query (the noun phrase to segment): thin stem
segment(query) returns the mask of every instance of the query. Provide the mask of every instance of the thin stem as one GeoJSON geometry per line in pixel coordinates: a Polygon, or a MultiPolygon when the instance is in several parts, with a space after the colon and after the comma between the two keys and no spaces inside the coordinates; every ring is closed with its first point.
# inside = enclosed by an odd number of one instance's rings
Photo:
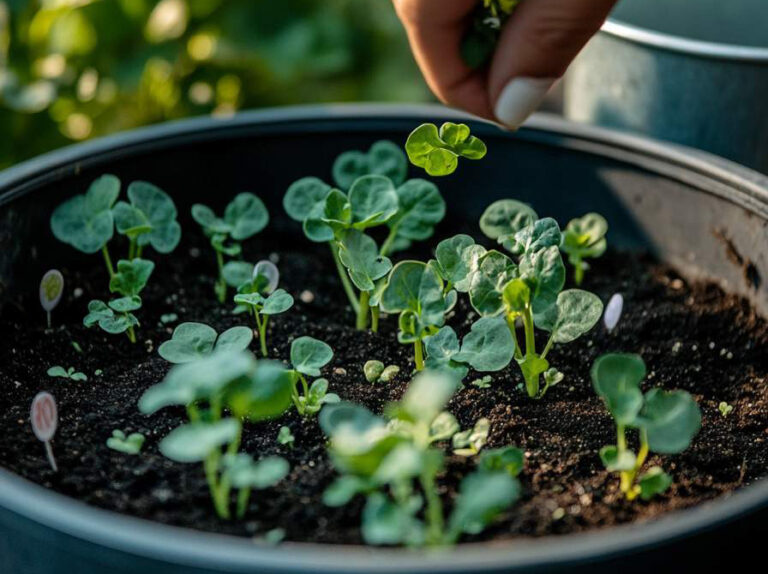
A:
{"type": "MultiPolygon", "coordinates": [[[[535,346],[534,328],[532,312],[529,305],[523,312],[523,318],[526,348],[525,351],[525,360],[536,358],[535,346]]],[[[526,389],[529,397],[536,398],[539,393],[539,382],[540,376],[537,372],[532,378],[524,374],[526,389]]]]}
{"type": "Polygon", "coordinates": [[[127,331],[127,334],[129,339],[131,343],[136,343],[136,338],[135,331],[133,326],[130,326],[127,331]]]}
{"type": "Polygon", "coordinates": [[[420,478],[420,482],[426,499],[427,505],[425,516],[427,520],[427,539],[430,544],[438,544],[441,542],[444,525],[444,521],[442,504],[439,497],[434,480],[434,475],[430,473],[423,473],[420,478]]]}
{"type": "Polygon", "coordinates": [[[217,283],[215,288],[218,298],[219,302],[223,304],[226,298],[227,285],[223,273],[224,262],[222,253],[219,249],[215,249],[218,271],[218,276],[217,283]]]}
{"type": "Polygon", "coordinates": [[[380,310],[379,306],[373,306],[369,309],[371,309],[371,331],[377,334],[378,330],[379,322],[380,310]]]}
{"type": "Polygon", "coordinates": [[[144,246],[138,243],[136,251],[136,255],[134,255],[138,258],[141,258],[142,256],[144,246]]]}
{"type": "Polygon", "coordinates": [[[268,320],[268,314],[261,318],[255,307],[253,307],[253,311],[254,315],[257,325],[259,333],[260,346],[262,354],[265,358],[268,356],[266,341],[266,332],[268,320]]]}
{"type": "Polygon", "coordinates": [[[251,493],[251,487],[245,487],[239,490],[237,500],[237,517],[241,519],[243,518],[247,509],[251,493]]]}
{"type": "Polygon", "coordinates": [[[395,240],[397,235],[398,225],[394,225],[390,230],[389,234],[382,245],[380,252],[380,256],[387,256],[395,240]]]}
{"type": "Polygon", "coordinates": [[[133,260],[136,256],[135,251],[136,253],[136,241],[135,237],[130,239],[128,257],[129,260],[133,260]]]}
{"type": "Polygon", "coordinates": [[[550,336],[541,355],[541,358],[544,359],[553,346],[554,342],[554,338],[555,332],[553,331],[550,336]]]}
{"type": "Polygon", "coordinates": [[[572,261],[574,265],[574,281],[577,286],[581,285],[584,277],[584,265],[582,261],[581,257],[575,257],[572,261]]]}
{"type": "Polygon", "coordinates": [[[52,328],[52,320],[51,313],[50,311],[46,311],[47,321],[47,328],[50,329],[52,328]]]}
{"type": "Polygon", "coordinates": [[[359,308],[357,312],[356,327],[359,330],[365,330],[368,326],[369,304],[370,296],[370,292],[366,291],[360,292],[359,308]]]}
{"type": "Polygon", "coordinates": [[[102,248],[102,254],[111,280],[115,274],[114,269],[110,255],[106,243],[102,248]]]}
{"type": "Polygon", "coordinates": [[[418,371],[424,370],[423,344],[422,346],[422,340],[418,339],[414,342],[414,352],[416,368],[417,372],[418,371]]]}
{"type": "Polygon", "coordinates": [[[505,318],[513,339],[515,347],[515,352],[514,350],[515,357],[518,361],[523,359],[522,351],[518,339],[516,329],[516,317],[511,314],[507,314],[505,318]]]}
{"type": "Polygon", "coordinates": [[[332,254],[341,282],[353,309],[358,314],[360,306],[357,296],[348,276],[346,269],[341,262],[338,253],[338,246],[333,242],[329,242],[329,244],[332,254]]]}
{"type": "Polygon", "coordinates": [[[299,374],[299,378],[302,384],[303,389],[304,397],[307,398],[309,394],[309,388],[308,383],[305,377],[301,374],[299,374]]]}

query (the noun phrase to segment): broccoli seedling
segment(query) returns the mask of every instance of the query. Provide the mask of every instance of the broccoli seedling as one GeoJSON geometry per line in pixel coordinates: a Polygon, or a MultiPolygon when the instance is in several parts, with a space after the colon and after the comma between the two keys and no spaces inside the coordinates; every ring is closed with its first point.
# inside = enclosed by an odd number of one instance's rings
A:
{"type": "Polygon", "coordinates": [[[248,327],[236,326],[226,330],[220,335],[211,327],[202,323],[186,322],[177,326],[174,330],[171,339],[161,344],[158,349],[159,355],[169,362],[177,364],[191,362],[211,354],[215,351],[230,350],[247,350],[253,338],[253,331],[248,327]]]}
{"type": "Polygon", "coordinates": [[[733,411],[734,407],[726,402],[724,401],[723,401],[718,404],[718,409],[721,414],[724,418],[726,417],[733,411]]]}
{"type": "Polygon", "coordinates": [[[246,351],[220,350],[195,361],[175,366],[169,372],[162,382],[148,389],[139,400],[139,411],[148,416],[163,408],[176,405],[186,407],[188,422],[180,425],[163,438],[158,448],[168,458],[179,463],[202,463],[215,509],[219,517],[226,519],[231,517],[230,495],[233,488],[237,490],[236,515],[242,517],[247,509],[252,489],[261,489],[274,485],[286,475],[289,469],[286,460],[273,456],[255,462],[249,455],[239,452],[244,421],[260,421],[280,417],[291,405],[293,382],[291,372],[275,361],[256,361],[252,354],[246,351]]]}
{"type": "Polygon", "coordinates": [[[173,251],[179,243],[181,235],[181,227],[176,220],[177,212],[174,202],[164,191],[147,182],[137,181],[129,185],[127,191],[129,202],[120,201],[115,204],[113,212],[117,232],[129,238],[129,250],[128,259],[141,258],[144,247],[150,245],[159,253],[167,254],[173,251]]]}
{"type": "Polygon", "coordinates": [[[409,134],[404,148],[412,165],[423,168],[430,176],[444,176],[453,173],[458,165],[458,158],[462,157],[473,160],[479,160],[486,155],[487,149],[484,143],[477,137],[471,135],[468,125],[446,122],[438,129],[435,124],[427,123],[420,125],[409,134]]]}
{"type": "Polygon", "coordinates": [[[219,218],[210,207],[202,204],[194,204],[191,211],[193,219],[201,226],[215,252],[218,269],[218,276],[215,286],[215,293],[220,303],[225,303],[228,284],[225,277],[225,257],[236,257],[240,255],[242,250],[240,242],[253,236],[263,230],[269,222],[269,216],[268,211],[261,199],[252,193],[245,192],[237,195],[226,207],[223,218],[219,218]]]}
{"type": "Polygon", "coordinates": [[[644,500],[664,492],[672,482],[672,478],[656,465],[638,477],[650,451],[662,454],[676,454],[686,449],[701,427],[701,414],[698,406],[690,394],[684,391],[665,391],[656,387],[643,394],[640,386],[646,375],[646,366],[641,357],[633,354],[606,354],[598,358],[592,366],[591,375],[594,389],[602,399],[614,419],[617,430],[617,444],[603,447],[600,451],[601,460],[608,471],[618,473],[620,477],[620,490],[629,501],[639,496],[644,500]],[[627,429],[638,429],[640,447],[637,454],[628,448],[626,434],[627,429]]]}
{"type": "Polygon", "coordinates": [[[324,378],[318,378],[310,386],[306,376],[319,377],[321,373],[321,368],[328,364],[333,358],[333,349],[325,343],[312,337],[304,336],[294,340],[291,345],[290,358],[294,380],[292,398],[297,411],[301,416],[310,416],[318,413],[324,404],[338,403],[340,399],[336,394],[328,393],[328,381],[324,378]],[[299,382],[302,387],[303,393],[299,393],[298,388],[299,382]]]}
{"type": "Polygon", "coordinates": [[[376,142],[367,154],[355,151],[342,154],[335,162],[333,172],[337,189],[314,177],[307,177],[294,182],[287,191],[283,203],[288,216],[302,224],[305,235],[313,242],[328,243],[344,290],[356,315],[356,324],[359,329],[366,329],[370,322],[373,332],[378,328],[380,294],[384,277],[392,267],[388,254],[409,247],[413,241],[422,241],[432,236],[435,226],[445,216],[445,203],[434,183],[419,179],[404,181],[408,164],[402,151],[390,142],[376,142]],[[389,231],[381,247],[365,232],[371,228],[387,226],[389,231]]]}
{"type": "Polygon", "coordinates": [[[480,227],[484,234],[498,242],[517,259],[495,250],[471,249],[465,239],[458,243],[462,250],[450,250],[452,267],[469,270],[463,286],[468,290],[471,305],[482,317],[504,316],[514,340],[516,360],[520,366],[528,396],[539,399],[554,384],[562,380],[562,375],[548,363],[547,356],[554,344],[572,342],[593,328],[602,315],[603,304],[596,295],[580,289],[563,290],[565,282],[565,269],[560,251],[562,235],[557,222],[551,218],[538,219],[535,213],[529,206],[513,200],[500,200],[488,207],[481,218],[480,227]],[[550,332],[549,338],[541,353],[536,349],[535,328],[550,332]],[[524,333],[523,346],[518,342],[517,331],[518,322],[522,324],[524,333]]]}
{"type": "Polygon", "coordinates": [[[563,239],[561,249],[568,256],[568,260],[574,270],[574,281],[577,286],[582,283],[585,271],[590,267],[584,259],[601,257],[608,246],[605,238],[608,228],[607,220],[597,213],[588,213],[582,217],[573,219],[569,222],[563,232],[563,239]]]}
{"type": "Polygon", "coordinates": [[[294,447],[295,438],[288,426],[281,426],[278,433],[277,438],[277,442],[282,445],[290,449],[294,447]]]}
{"type": "Polygon", "coordinates": [[[47,375],[51,377],[56,377],[65,378],[76,381],[87,381],[88,379],[84,373],[76,371],[74,367],[70,367],[67,369],[61,366],[56,365],[51,367],[47,371],[47,375]]]}
{"type": "Polygon", "coordinates": [[[83,324],[88,328],[97,325],[107,333],[114,334],[126,333],[132,343],[136,342],[134,327],[139,325],[139,321],[133,313],[142,307],[142,301],[139,295],[146,285],[150,276],[154,269],[154,262],[137,258],[132,260],[119,260],[117,267],[117,271],[110,280],[110,291],[122,296],[106,303],[100,300],[92,300],[87,307],[89,312],[83,320],[83,324]]]}
{"type": "Polygon", "coordinates": [[[127,436],[122,430],[116,429],[112,431],[112,436],[106,440],[107,447],[113,450],[126,454],[134,455],[139,454],[145,441],[144,435],[140,433],[132,433],[127,436]]]}
{"type": "Polygon", "coordinates": [[[455,418],[443,409],[457,388],[455,379],[444,374],[427,371],[419,374],[410,385],[401,401],[388,407],[389,421],[373,414],[362,406],[346,403],[325,407],[320,413],[320,425],[329,438],[329,454],[341,475],[324,492],[324,503],[330,506],[344,506],[358,494],[366,497],[362,518],[362,536],[368,544],[402,544],[410,546],[435,546],[455,544],[463,533],[478,534],[518,498],[520,489],[516,476],[522,465],[515,468],[498,454],[463,479],[451,515],[446,519],[436,484],[436,476],[444,470],[445,455],[435,444],[450,440],[460,430],[455,418]]]}
{"type": "Polygon", "coordinates": [[[283,289],[277,287],[279,279],[279,273],[276,266],[267,260],[258,262],[254,267],[250,279],[238,286],[238,292],[234,297],[234,302],[238,305],[250,310],[256,323],[259,335],[260,349],[265,358],[268,354],[266,340],[267,325],[270,317],[285,312],[293,306],[294,300],[292,296],[283,289]]]}
{"type": "Polygon", "coordinates": [[[503,27],[518,4],[521,0],[485,0],[478,4],[472,15],[472,23],[462,39],[460,51],[463,60],[471,69],[477,69],[487,64],[495,50],[503,27]]]}
{"type": "Polygon", "coordinates": [[[476,423],[472,429],[468,429],[454,434],[452,438],[452,445],[454,450],[454,454],[461,456],[473,456],[478,454],[485,445],[487,441],[490,428],[490,421],[486,418],[481,418],[476,423]]]}

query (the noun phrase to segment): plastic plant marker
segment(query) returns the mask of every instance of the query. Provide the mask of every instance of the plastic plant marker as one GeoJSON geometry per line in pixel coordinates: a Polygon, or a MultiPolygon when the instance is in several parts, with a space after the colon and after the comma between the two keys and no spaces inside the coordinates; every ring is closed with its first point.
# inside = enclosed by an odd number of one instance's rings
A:
{"type": "Polygon", "coordinates": [[[610,332],[616,327],[620,319],[623,309],[623,297],[620,293],[616,293],[611,298],[605,308],[604,317],[604,322],[606,329],[610,332]]]}
{"type": "Polygon", "coordinates": [[[55,460],[50,442],[57,430],[58,416],[56,401],[50,393],[44,391],[39,393],[34,398],[31,407],[30,418],[34,434],[40,441],[44,443],[47,457],[50,464],[54,472],[59,471],[55,460]]]}
{"type": "Polygon", "coordinates": [[[64,279],[62,273],[56,269],[51,269],[44,274],[41,280],[39,288],[39,296],[41,305],[46,312],[47,318],[47,327],[51,329],[51,312],[57,306],[61,299],[64,287],[64,279]]]}

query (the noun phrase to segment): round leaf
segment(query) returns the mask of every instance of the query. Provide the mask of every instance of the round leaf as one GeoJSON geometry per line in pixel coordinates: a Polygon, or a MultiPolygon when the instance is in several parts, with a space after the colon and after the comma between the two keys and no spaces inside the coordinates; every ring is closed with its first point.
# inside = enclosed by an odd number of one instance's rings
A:
{"type": "Polygon", "coordinates": [[[216,331],[211,327],[202,323],[186,322],[180,324],[174,329],[171,340],[163,342],[158,349],[160,356],[172,363],[185,363],[196,360],[212,352],[217,335],[216,331]]]}
{"type": "Polygon", "coordinates": [[[319,179],[314,177],[307,177],[294,182],[288,189],[284,197],[283,202],[284,207],[289,216],[296,221],[303,222],[319,207],[322,213],[326,197],[331,190],[330,186],[319,179]]]}
{"type": "Polygon", "coordinates": [[[359,178],[353,184],[349,192],[349,201],[351,209],[352,221],[355,228],[362,229],[383,224],[392,218],[398,211],[398,196],[391,180],[383,176],[372,175],[359,178]]]}
{"type": "Polygon", "coordinates": [[[160,443],[159,448],[163,455],[175,461],[184,463],[199,462],[205,459],[209,453],[223,445],[230,443],[235,439],[240,426],[237,420],[231,419],[225,419],[214,423],[200,422],[181,425],[169,433],[160,443]]]}
{"type": "Polygon", "coordinates": [[[690,394],[684,391],[673,391],[669,392],[656,388],[646,394],[643,408],[638,418],[637,424],[643,428],[647,433],[650,449],[655,452],[663,454],[676,454],[686,449],[701,427],[701,412],[696,402],[690,394]]]}
{"type": "MultiPolygon", "coordinates": [[[[589,292],[577,289],[571,289],[560,292],[557,298],[557,320],[553,327],[554,335],[554,341],[558,343],[568,343],[578,338],[592,329],[600,319],[603,309],[603,304],[597,296],[589,292]]],[[[538,326],[543,327],[537,323],[538,326]]]]}
{"type": "Polygon", "coordinates": [[[291,345],[290,356],[291,363],[296,371],[309,376],[319,376],[321,368],[333,359],[333,351],[331,347],[324,342],[307,336],[296,338],[291,345]]]}
{"type": "Polygon", "coordinates": [[[265,228],[269,221],[269,215],[266,207],[260,198],[252,193],[244,192],[237,195],[227,206],[225,210],[224,221],[232,228],[231,235],[234,240],[240,241],[251,237],[265,228]]]}
{"type": "Polygon", "coordinates": [[[349,232],[340,245],[339,254],[342,264],[348,269],[350,278],[358,289],[365,291],[372,291],[375,287],[375,281],[388,273],[392,267],[391,261],[386,257],[379,255],[378,248],[375,241],[370,237],[359,231],[355,230],[349,232]]]}
{"type": "Polygon", "coordinates": [[[519,482],[506,472],[476,471],[463,479],[460,486],[460,492],[450,519],[451,530],[471,534],[476,534],[480,532],[504,510],[513,504],[519,496],[520,492],[519,482]]]}
{"type": "Polygon", "coordinates": [[[446,205],[436,185],[431,182],[420,179],[412,179],[399,186],[396,191],[399,203],[399,207],[395,216],[386,223],[391,228],[397,228],[397,236],[409,240],[423,240],[431,237],[434,232],[434,226],[444,218],[446,205]]]}
{"type": "Polygon", "coordinates": [[[169,253],[174,250],[180,241],[181,233],[181,228],[177,220],[177,211],[174,203],[169,195],[153,184],[141,181],[131,182],[128,187],[127,194],[132,207],[140,212],[149,223],[151,230],[138,236],[138,244],[143,246],[150,245],[160,253],[169,253]]]}
{"type": "Polygon", "coordinates": [[[293,297],[283,289],[277,289],[264,300],[260,313],[266,315],[274,315],[279,314],[291,308],[294,303],[293,297]]]}
{"type": "Polygon", "coordinates": [[[480,227],[482,232],[491,239],[498,239],[507,236],[511,236],[538,219],[536,212],[528,205],[512,199],[503,199],[495,202],[486,208],[480,219],[480,227]]]}
{"type": "Polygon", "coordinates": [[[492,372],[504,369],[512,360],[515,349],[514,340],[504,317],[503,316],[481,318],[472,325],[470,333],[465,336],[462,342],[461,351],[453,357],[453,360],[470,364],[475,370],[483,372],[492,372]]]}
{"type": "Polygon", "coordinates": [[[356,179],[365,175],[382,175],[388,177],[397,185],[401,184],[405,179],[407,172],[407,161],[405,155],[399,146],[390,141],[382,140],[374,143],[367,153],[356,151],[351,151],[340,154],[333,164],[332,172],[335,183],[342,189],[348,190],[356,179]]]}
{"type": "Polygon", "coordinates": [[[246,350],[249,346],[253,339],[253,331],[249,327],[241,326],[236,326],[228,329],[221,334],[216,341],[215,351],[239,351],[246,350]]]}
{"type": "Polygon", "coordinates": [[[643,404],[643,398],[640,385],[646,375],[645,363],[639,355],[631,354],[606,354],[599,357],[592,366],[591,375],[594,389],[604,400],[607,407],[619,424],[633,424],[643,404]]]}

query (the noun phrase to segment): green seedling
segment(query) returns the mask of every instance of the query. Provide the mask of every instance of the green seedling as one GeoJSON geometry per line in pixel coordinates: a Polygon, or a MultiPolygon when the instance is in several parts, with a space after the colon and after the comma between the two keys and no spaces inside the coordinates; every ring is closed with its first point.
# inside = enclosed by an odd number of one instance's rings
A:
{"type": "Polygon", "coordinates": [[[561,249],[568,256],[568,260],[574,270],[574,281],[577,286],[582,283],[585,271],[590,267],[584,259],[595,258],[603,255],[607,247],[605,236],[608,229],[607,221],[600,215],[596,213],[589,213],[582,217],[571,220],[563,231],[563,238],[561,249]]]}
{"type": "Polygon", "coordinates": [[[84,373],[76,371],[74,367],[70,367],[67,369],[61,366],[56,365],[51,367],[47,370],[47,376],[54,377],[64,378],[76,381],[87,381],[88,379],[84,373]]]}
{"type": "Polygon", "coordinates": [[[259,197],[251,193],[239,193],[226,207],[223,218],[219,218],[210,207],[200,204],[195,204],[192,208],[192,215],[196,222],[202,227],[205,234],[209,239],[216,256],[218,271],[218,278],[215,284],[215,292],[219,302],[225,303],[228,284],[224,275],[225,257],[237,257],[242,253],[241,242],[253,236],[263,230],[269,222],[269,215],[267,209],[259,197]]]}
{"type": "Polygon", "coordinates": [[[282,445],[288,447],[286,448],[292,449],[295,442],[295,438],[288,426],[281,426],[278,433],[277,438],[277,442],[282,445]]]}
{"type": "Polygon", "coordinates": [[[276,266],[271,262],[264,260],[254,265],[250,278],[238,286],[238,292],[234,297],[234,302],[248,310],[253,316],[257,326],[261,351],[264,358],[268,355],[266,339],[268,322],[270,317],[284,312],[291,308],[294,303],[293,297],[283,289],[277,287],[279,280],[279,273],[276,266]]]}
{"type": "Polygon", "coordinates": [[[145,441],[144,435],[140,433],[132,433],[127,436],[122,430],[116,429],[112,431],[112,436],[106,440],[107,447],[113,450],[126,454],[134,455],[139,454],[145,441]]]}
{"type": "Polygon", "coordinates": [[[304,336],[293,341],[290,352],[290,359],[292,367],[293,383],[292,399],[298,413],[303,416],[310,416],[318,413],[324,404],[338,403],[340,399],[336,394],[328,393],[328,381],[324,378],[318,378],[310,386],[306,377],[320,377],[321,369],[333,359],[333,349],[325,343],[312,337],[304,336]],[[297,389],[300,383],[302,387],[302,393],[297,389]]]}
{"type": "Polygon", "coordinates": [[[645,501],[662,493],[670,486],[673,479],[658,466],[652,467],[643,474],[639,475],[649,453],[670,454],[680,453],[688,447],[701,427],[701,414],[698,406],[690,394],[684,391],[665,391],[656,387],[643,394],[640,386],[646,375],[645,363],[640,356],[631,354],[606,354],[598,358],[592,367],[591,374],[594,389],[603,400],[615,421],[617,430],[617,444],[603,447],[600,452],[600,457],[608,471],[618,473],[620,477],[620,490],[629,501],[639,496],[645,501]],[[638,429],[640,447],[637,453],[628,448],[626,434],[627,429],[638,429]]]}
{"type": "Polygon", "coordinates": [[[253,338],[253,332],[249,327],[237,326],[228,329],[220,335],[211,327],[202,323],[186,322],[178,325],[174,330],[171,339],[162,343],[158,349],[159,355],[169,362],[177,364],[191,362],[209,355],[215,351],[228,350],[247,350],[253,338]]]}
{"type": "Polygon", "coordinates": [[[481,418],[476,423],[472,429],[468,429],[454,434],[452,438],[452,445],[454,450],[454,454],[467,457],[477,455],[485,445],[487,441],[490,428],[490,421],[485,418],[481,418]]]}
{"type": "Polygon", "coordinates": [[[719,411],[723,417],[726,417],[733,411],[734,407],[726,402],[724,401],[723,401],[719,403],[718,408],[719,411]]]}
{"type": "Polygon", "coordinates": [[[508,326],[503,317],[483,317],[473,324],[470,331],[460,343],[455,331],[449,326],[443,327],[435,334],[425,339],[425,346],[427,355],[426,368],[449,372],[461,381],[467,376],[470,367],[479,372],[495,372],[506,368],[513,359],[515,352],[515,342],[508,326]]]}
{"type": "Polygon", "coordinates": [[[578,289],[563,290],[565,282],[565,269],[560,251],[562,236],[557,222],[551,218],[538,219],[535,213],[529,206],[513,200],[500,200],[488,207],[481,218],[480,227],[484,234],[500,243],[512,256],[497,251],[472,248],[464,237],[452,238],[454,248],[445,250],[451,255],[439,268],[448,273],[453,270],[459,275],[468,270],[461,286],[468,291],[471,305],[483,317],[503,316],[515,341],[515,358],[521,368],[528,396],[540,399],[552,385],[562,381],[562,375],[548,363],[547,356],[555,343],[563,344],[572,342],[593,328],[602,315],[603,303],[594,294],[578,289]],[[535,328],[550,332],[549,339],[541,352],[536,349],[535,328]],[[517,335],[518,323],[523,327],[524,337],[521,345],[517,335]]]}
{"type": "Polygon", "coordinates": [[[177,221],[177,212],[174,202],[164,191],[147,182],[137,181],[131,183],[127,189],[128,202],[120,201],[115,204],[113,212],[117,232],[129,238],[129,252],[128,259],[140,258],[145,247],[149,245],[159,253],[167,254],[173,251],[179,243],[182,229],[177,221]]]}
{"type": "Polygon", "coordinates": [[[148,389],[139,400],[139,410],[147,416],[168,406],[182,406],[186,408],[188,421],[171,431],[159,444],[160,451],[168,458],[179,463],[202,463],[215,509],[219,517],[226,519],[231,517],[231,491],[237,489],[236,516],[243,517],[247,509],[252,490],[272,486],[288,473],[288,463],[279,457],[270,457],[256,462],[248,455],[239,452],[244,421],[260,421],[279,417],[290,407],[293,385],[292,374],[279,363],[271,361],[256,361],[252,354],[246,351],[220,350],[193,362],[174,366],[162,382],[148,389]]]}
{"type": "Polygon", "coordinates": [[[380,545],[437,546],[455,544],[463,533],[478,534],[518,498],[520,488],[514,474],[496,458],[492,463],[482,464],[462,481],[452,512],[446,519],[436,484],[436,476],[444,471],[445,455],[436,445],[450,440],[460,430],[455,418],[443,409],[457,388],[455,379],[444,374],[426,371],[414,378],[401,402],[388,406],[389,421],[377,416],[361,406],[345,403],[324,408],[320,415],[321,426],[330,439],[329,452],[336,467],[341,474],[324,493],[324,502],[330,506],[343,506],[359,494],[366,497],[362,518],[362,535],[367,543],[380,545]]]}
{"type": "Polygon", "coordinates": [[[493,379],[490,375],[486,375],[486,376],[470,381],[470,384],[480,389],[485,389],[490,388],[492,383],[493,379]]]}
{"type": "Polygon", "coordinates": [[[412,344],[414,348],[414,359],[417,370],[422,370],[425,365],[423,342],[425,338],[436,333],[444,325],[445,315],[452,307],[456,300],[455,292],[445,292],[445,285],[435,266],[416,261],[402,261],[395,266],[387,279],[380,300],[382,310],[388,313],[399,313],[399,325],[398,340],[403,344],[412,344]]]}
{"type": "Polygon", "coordinates": [[[413,165],[423,168],[430,176],[444,176],[453,173],[458,165],[458,158],[463,157],[467,159],[478,160],[486,155],[487,149],[484,143],[477,137],[471,135],[468,125],[446,122],[438,129],[435,124],[427,123],[421,125],[410,133],[404,146],[409,159],[413,165]]]}
{"type": "Polygon", "coordinates": [[[359,329],[366,329],[370,321],[373,332],[378,329],[379,303],[383,279],[393,266],[387,255],[433,236],[435,226],[445,216],[445,203],[434,183],[419,179],[404,181],[407,165],[404,154],[392,142],[377,142],[368,153],[350,152],[341,155],[334,165],[334,178],[340,189],[333,188],[318,178],[310,177],[300,179],[290,186],[284,198],[284,206],[289,216],[302,224],[305,235],[312,241],[329,244],[344,290],[357,317],[356,324],[359,329]],[[388,233],[381,247],[366,233],[370,228],[388,227],[388,233]]]}
{"type": "Polygon", "coordinates": [[[83,324],[87,327],[97,325],[107,333],[114,334],[127,333],[130,341],[135,344],[136,340],[134,327],[139,325],[139,321],[133,313],[142,307],[142,301],[139,295],[146,285],[149,278],[154,269],[154,262],[138,258],[131,260],[119,260],[117,269],[110,281],[110,291],[122,296],[107,303],[100,300],[92,300],[87,307],[89,312],[83,320],[83,324]]]}
{"type": "Polygon", "coordinates": [[[521,0],[484,0],[478,4],[473,13],[471,25],[463,37],[460,50],[463,61],[472,69],[479,69],[488,63],[496,48],[502,28],[521,0]]]}

